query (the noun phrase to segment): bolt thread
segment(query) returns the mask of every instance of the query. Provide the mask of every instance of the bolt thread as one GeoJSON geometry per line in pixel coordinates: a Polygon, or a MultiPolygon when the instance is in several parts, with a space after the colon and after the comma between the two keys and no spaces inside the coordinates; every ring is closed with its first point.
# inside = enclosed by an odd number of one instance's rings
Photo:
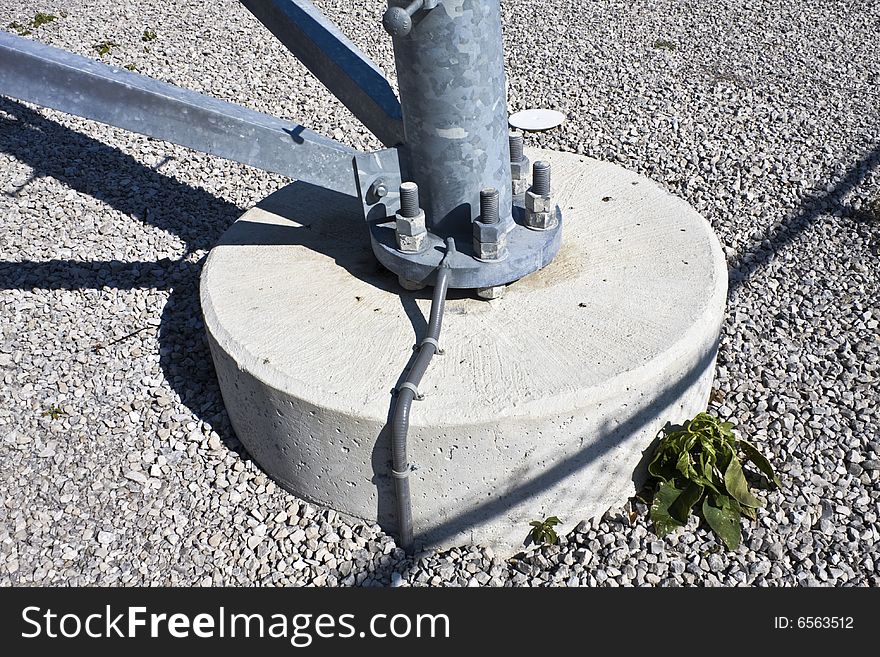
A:
{"type": "Polygon", "coordinates": [[[405,182],[400,185],[400,212],[401,216],[408,218],[416,217],[419,213],[420,209],[419,204],[419,190],[417,184],[412,182],[405,182]]]}
{"type": "Polygon", "coordinates": [[[518,163],[523,159],[524,151],[524,138],[522,134],[516,133],[512,133],[509,135],[510,161],[513,163],[518,163]]]}
{"type": "Polygon", "coordinates": [[[533,170],[532,193],[542,196],[550,196],[550,176],[551,172],[549,163],[544,161],[536,161],[533,166],[533,170]]]}
{"type": "Polygon", "coordinates": [[[499,203],[499,191],[495,188],[486,188],[480,191],[480,219],[483,223],[490,224],[494,224],[500,222],[499,203]]]}

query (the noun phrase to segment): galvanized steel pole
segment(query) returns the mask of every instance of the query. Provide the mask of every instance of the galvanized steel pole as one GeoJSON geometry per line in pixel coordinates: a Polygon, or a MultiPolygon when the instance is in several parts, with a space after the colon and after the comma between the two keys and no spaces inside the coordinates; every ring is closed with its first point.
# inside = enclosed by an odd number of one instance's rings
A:
{"type": "MultiPolygon", "coordinates": [[[[440,237],[463,236],[469,240],[473,222],[480,214],[480,190],[487,188],[499,189],[500,222],[512,225],[512,190],[500,0],[440,0],[422,3],[402,30],[395,30],[386,19],[386,28],[392,33],[405,137],[401,152],[402,177],[418,184],[429,230],[440,237]]],[[[389,17],[402,16],[401,9],[413,9],[413,0],[390,0],[389,17]]]]}

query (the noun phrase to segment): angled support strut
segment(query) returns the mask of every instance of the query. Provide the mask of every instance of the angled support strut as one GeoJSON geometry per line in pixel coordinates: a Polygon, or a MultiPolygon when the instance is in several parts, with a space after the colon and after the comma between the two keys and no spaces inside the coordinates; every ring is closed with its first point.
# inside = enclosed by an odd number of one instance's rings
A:
{"type": "Polygon", "coordinates": [[[368,58],[330,21],[309,0],[240,0],[243,5],[262,23],[386,146],[396,146],[404,141],[402,118],[400,104],[390,84],[375,64],[368,58]]]}
{"type": "Polygon", "coordinates": [[[357,151],[296,124],[127,71],[27,39],[0,31],[0,93],[25,101],[98,121],[325,187],[353,196],[358,195],[353,161],[357,151]]]}

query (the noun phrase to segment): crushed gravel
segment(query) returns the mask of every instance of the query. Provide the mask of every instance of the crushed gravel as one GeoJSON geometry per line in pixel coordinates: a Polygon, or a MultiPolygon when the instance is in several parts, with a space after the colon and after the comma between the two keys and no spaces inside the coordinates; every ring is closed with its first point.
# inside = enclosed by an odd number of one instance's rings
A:
{"type": "MultiPolygon", "coordinates": [[[[769,505],[745,528],[743,546],[729,553],[695,520],[677,534],[658,540],[640,500],[581,523],[558,543],[505,559],[477,546],[407,557],[379,527],[356,524],[297,499],[274,485],[246,455],[230,427],[212,368],[198,305],[198,273],[208,249],[243,211],[285,183],[284,178],[81,119],[0,97],[0,585],[118,585],[683,586],[880,585],[877,518],[880,513],[880,123],[880,2],[760,0],[504,0],[510,110],[549,106],[569,118],[560,129],[530,138],[530,143],[617,162],[659,182],[694,205],[716,229],[729,260],[730,290],[711,410],[736,421],[740,432],[765,448],[780,470],[784,488],[766,493],[769,505]]],[[[0,29],[19,30],[40,10],[58,18],[33,29],[28,37],[304,124],[363,150],[380,146],[236,1],[0,0],[0,29]]],[[[316,2],[392,77],[391,45],[379,25],[384,2],[316,2]]]]}

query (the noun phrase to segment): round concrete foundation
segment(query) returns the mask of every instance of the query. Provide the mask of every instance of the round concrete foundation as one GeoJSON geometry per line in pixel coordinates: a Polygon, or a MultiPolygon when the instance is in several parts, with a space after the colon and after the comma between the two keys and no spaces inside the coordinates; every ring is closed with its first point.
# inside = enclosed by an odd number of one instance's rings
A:
{"type": "MultiPolygon", "coordinates": [[[[452,290],[440,339],[445,355],[435,357],[422,383],[425,400],[414,404],[409,440],[416,544],[441,548],[477,542],[508,554],[521,549],[532,520],[558,515],[563,531],[626,500],[642,482],[646,455],[662,426],[705,410],[712,380],[718,336],[726,299],[726,268],[719,244],[708,223],[688,205],[653,182],[614,165],[560,152],[532,151],[529,158],[552,161],[555,196],[566,218],[560,252],[550,266],[509,286],[504,297],[489,302],[452,290]]],[[[388,423],[393,391],[425,331],[431,291],[407,292],[374,259],[358,200],[294,182],[243,215],[210,253],[201,278],[201,301],[216,370],[228,413],[241,442],[266,472],[295,495],[395,530],[388,423]]]]}

